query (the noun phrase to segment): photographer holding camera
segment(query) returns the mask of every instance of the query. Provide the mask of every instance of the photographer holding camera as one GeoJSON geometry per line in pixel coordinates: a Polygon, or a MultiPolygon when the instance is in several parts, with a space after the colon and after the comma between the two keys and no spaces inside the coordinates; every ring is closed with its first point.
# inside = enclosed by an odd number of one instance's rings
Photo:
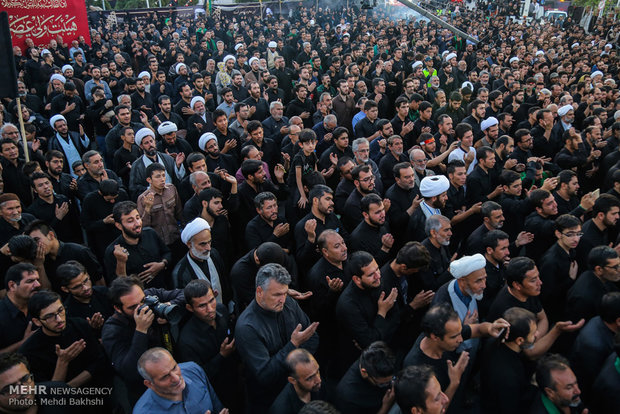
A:
{"type": "Polygon", "coordinates": [[[124,381],[127,387],[130,404],[134,404],[145,390],[142,379],[137,370],[137,362],[141,355],[148,349],[154,347],[163,347],[173,352],[171,326],[177,324],[182,316],[185,301],[183,290],[167,290],[155,288],[144,289],[140,280],[134,276],[116,278],[109,288],[109,297],[116,312],[105,322],[102,332],[102,342],[104,349],[116,372],[124,381]]]}

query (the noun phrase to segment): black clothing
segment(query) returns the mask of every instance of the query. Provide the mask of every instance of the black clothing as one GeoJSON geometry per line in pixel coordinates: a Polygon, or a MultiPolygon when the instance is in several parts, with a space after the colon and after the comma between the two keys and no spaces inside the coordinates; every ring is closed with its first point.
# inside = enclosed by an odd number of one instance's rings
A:
{"type": "Polygon", "coordinates": [[[250,106],[255,108],[255,112],[247,120],[257,120],[261,122],[270,116],[269,105],[265,99],[261,97],[257,100],[250,96],[244,100],[243,99],[243,103],[247,104],[250,106]]]}
{"type": "Polygon", "coordinates": [[[137,158],[138,159],[142,154],[141,149],[135,145],[132,145],[131,150],[128,150],[123,147],[118,148],[113,154],[113,169],[121,179],[125,187],[128,188],[130,178],[131,166],[137,158]]]}
{"type": "Polygon", "coordinates": [[[566,320],[578,321],[583,317],[586,321],[599,314],[599,310],[600,302],[604,294],[618,291],[618,287],[614,283],[607,281],[603,281],[596,276],[590,269],[579,276],[574,284],[568,291],[566,299],[566,310],[565,312],[566,320]]]}
{"type": "Polygon", "coordinates": [[[517,235],[523,230],[526,216],[532,211],[532,207],[527,198],[523,199],[513,196],[505,194],[502,194],[499,199],[499,203],[502,207],[503,214],[505,219],[502,231],[506,232],[510,237],[511,240],[516,239],[517,235]]]}
{"type": "Polygon", "coordinates": [[[352,363],[338,384],[336,391],[337,399],[335,402],[336,408],[343,414],[376,414],[381,407],[383,398],[387,390],[373,385],[366,379],[361,376],[359,365],[359,360],[352,363]]]}
{"type": "Polygon", "coordinates": [[[238,309],[241,311],[246,308],[255,297],[255,278],[259,268],[254,259],[254,255],[255,249],[252,249],[238,260],[232,267],[230,274],[230,281],[231,281],[234,293],[234,300],[238,309]]]}
{"type": "Polygon", "coordinates": [[[316,262],[320,258],[317,248],[317,240],[321,233],[326,229],[331,229],[337,231],[342,237],[347,244],[350,238],[349,234],[340,221],[337,216],[333,213],[327,215],[324,222],[311,212],[296,224],[294,234],[296,245],[296,257],[300,268],[309,268],[311,264],[316,262]],[[317,223],[315,231],[315,243],[310,243],[304,227],[306,222],[311,219],[315,219],[317,223]]]}
{"type": "Polygon", "coordinates": [[[572,351],[570,355],[571,367],[578,378],[580,388],[586,396],[590,395],[590,391],[598,374],[601,370],[608,355],[614,351],[614,332],[605,325],[600,316],[595,316],[581,329],[573,345],[572,351]]]}
{"type": "Polygon", "coordinates": [[[45,258],[44,265],[47,277],[52,285],[53,290],[61,293],[59,277],[56,275],[56,271],[59,266],[71,260],[77,261],[84,266],[92,281],[99,281],[103,276],[103,269],[92,252],[88,247],[75,243],[66,243],[59,241],[60,245],[55,258],[52,258],[49,254],[45,258]]]}
{"type": "MultiPolygon", "coordinates": [[[[188,258],[189,252],[174,266],[171,277],[174,288],[183,289],[191,281],[199,278],[190,263],[188,258]]],[[[219,294],[223,295],[223,302],[228,303],[232,298],[232,291],[224,262],[218,251],[213,247],[210,252],[210,258],[213,262],[216,269],[222,290],[219,294]]],[[[207,261],[193,260],[202,271],[207,278],[211,284],[211,277],[207,261]]]]}
{"type": "Polygon", "coordinates": [[[501,264],[497,266],[487,260],[485,268],[487,275],[486,286],[484,290],[484,295],[482,300],[477,301],[479,320],[485,320],[490,307],[499,292],[505,284],[505,278],[504,274],[505,270],[505,266],[501,264]]]}
{"type": "Polygon", "coordinates": [[[33,197],[29,179],[22,171],[25,161],[20,158],[17,161],[17,165],[15,165],[0,155],[0,163],[2,167],[1,173],[4,184],[3,193],[13,193],[17,195],[25,207],[31,204],[33,197]]]}
{"type": "Polygon", "coordinates": [[[239,208],[239,217],[242,228],[254,217],[257,215],[256,209],[254,203],[254,199],[259,193],[267,191],[272,193],[277,197],[279,201],[286,199],[288,192],[288,188],[285,183],[275,183],[270,180],[265,180],[264,184],[256,184],[256,191],[246,180],[238,186],[239,208]]]}
{"type": "Polygon", "coordinates": [[[568,291],[574,285],[574,280],[569,277],[570,264],[574,259],[575,253],[573,250],[569,255],[559,244],[555,243],[545,254],[540,261],[540,276],[542,283],[540,299],[550,323],[564,320],[563,315],[565,307],[565,303],[568,291]]]}
{"type": "Polygon", "coordinates": [[[484,202],[490,200],[486,197],[495,190],[496,182],[496,177],[494,177],[494,169],[486,173],[478,163],[467,177],[467,193],[466,191],[467,206],[469,207],[479,202],[484,202]]]}
{"type": "MultiPolygon", "coordinates": [[[[310,325],[310,320],[301,309],[295,300],[287,295],[283,310],[279,312],[274,312],[264,309],[258,305],[256,301],[252,301],[239,318],[236,325],[235,333],[237,349],[245,364],[250,404],[254,413],[262,413],[267,410],[286,383],[287,371],[284,361],[289,352],[296,348],[290,340],[292,332],[299,323],[304,330],[310,325]]],[[[317,350],[319,339],[316,333],[301,346],[313,354],[317,350]]]]}
{"type": "Polygon", "coordinates": [[[489,310],[486,320],[489,321],[494,321],[502,317],[505,311],[513,307],[519,307],[530,311],[536,315],[544,310],[538,297],[528,297],[525,302],[522,302],[510,294],[506,285],[498,293],[489,310]]]}
{"type": "Polygon", "coordinates": [[[555,221],[551,218],[544,218],[535,211],[526,218],[523,230],[534,234],[534,240],[526,245],[526,255],[533,260],[538,263],[543,254],[556,242],[555,233],[555,221]]]}
{"type": "Polygon", "coordinates": [[[260,216],[256,215],[253,219],[248,222],[245,231],[245,237],[246,247],[249,249],[254,249],[264,242],[274,242],[278,244],[283,248],[290,248],[291,240],[291,229],[289,225],[289,232],[277,238],[273,232],[276,226],[282,223],[287,223],[283,218],[279,217],[274,221],[272,226],[268,223],[260,216]]]}
{"type": "Polygon", "coordinates": [[[45,334],[41,328],[36,331],[22,344],[18,351],[28,359],[31,373],[35,375],[35,382],[52,380],[58,358],[55,347],[57,343],[64,350],[77,340],[84,339],[87,347],[75,358],[69,362],[66,377],[67,381],[72,380],[83,371],[88,371],[93,377],[90,381],[97,381],[101,379],[96,376],[103,374],[107,369],[107,363],[98,341],[94,336],[91,329],[86,320],[75,318],[67,318],[65,328],[59,336],[50,336],[45,334]]]}
{"type": "MultiPolygon", "coordinates": [[[[143,380],[137,370],[137,361],[144,352],[152,347],[163,346],[162,330],[169,325],[160,325],[155,320],[146,334],[136,331],[136,325],[133,317],[128,317],[123,313],[115,312],[111,317],[107,319],[102,329],[102,344],[106,354],[117,374],[121,376],[129,388],[130,392],[134,393],[139,392],[138,397],[144,390],[143,380]]],[[[169,302],[184,308],[185,298],[182,290],[168,290],[150,288],[143,291],[146,296],[157,296],[162,303],[169,302]]]]}
{"type": "Polygon", "coordinates": [[[593,413],[598,414],[611,413],[616,411],[620,405],[620,393],[617,391],[620,390],[620,374],[614,365],[618,357],[616,353],[612,353],[606,360],[592,388],[591,408],[593,413]]]}
{"type": "Polygon", "coordinates": [[[238,359],[234,353],[224,358],[220,353],[220,347],[225,338],[232,340],[230,318],[226,305],[218,304],[216,310],[215,327],[194,316],[184,325],[180,333],[177,345],[179,362],[195,362],[203,368],[217,395],[228,408],[235,403],[235,396],[238,385],[237,367],[238,359]]]}
{"type": "MultiPolygon", "coordinates": [[[[297,414],[306,403],[299,399],[294,387],[292,384],[288,383],[280,393],[272,405],[269,411],[269,414],[297,414]]],[[[322,388],[316,393],[311,393],[311,400],[325,400],[324,394],[325,396],[324,388],[322,388]]]]}
{"type": "MultiPolygon", "coordinates": [[[[138,274],[144,271],[144,264],[155,262],[160,262],[165,259],[170,263],[172,255],[168,247],[152,228],[146,227],[142,229],[138,244],[134,245],[128,244],[122,235],[118,236],[106,249],[104,257],[104,263],[106,274],[106,284],[108,285],[117,277],[116,268],[117,261],[113,253],[115,244],[120,245],[128,251],[129,255],[126,265],[126,271],[127,275],[138,274]]],[[[166,270],[163,270],[149,283],[148,287],[163,287],[166,270]]]]}
{"type": "MultiPolygon", "coordinates": [[[[0,331],[4,333],[0,337],[0,350],[14,344],[22,340],[25,331],[31,319],[31,315],[26,315],[17,308],[9,298],[7,295],[0,302],[0,331]]],[[[36,326],[33,323],[32,330],[36,330],[36,326]]]]}
{"type": "Polygon", "coordinates": [[[351,234],[349,248],[351,253],[358,251],[365,251],[371,254],[375,259],[379,266],[383,266],[393,256],[392,249],[388,252],[382,250],[383,244],[382,237],[390,232],[386,222],[383,226],[374,226],[370,225],[364,220],[358,224],[351,234]]]}
{"type": "Polygon", "coordinates": [[[354,130],[356,138],[368,138],[377,132],[376,120],[371,122],[366,116],[356,123],[354,130]]]}
{"type": "Polygon", "coordinates": [[[519,354],[513,351],[504,344],[497,340],[490,340],[484,348],[482,358],[481,377],[482,413],[487,414],[519,414],[527,412],[536,394],[536,389],[529,381],[532,372],[527,372],[526,367],[519,354]]]}
{"type": "Polygon", "coordinates": [[[383,188],[388,188],[394,184],[395,184],[393,169],[396,164],[409,161],[407,155],[403,154],[399,155],[398,159],[395,158],[391,151],[387,151],[385,155],[384,155],[379,162],[379,170],[381,174],[381,179],[383,183],[383,188]]]}
{"type": "Polygon", "coordinates": [[[429,238],[427,238],[422,241],[422,245],[427,249],[430,255],[431,259],[428,269],[419,272],[414,277],[420,280],[421,290],[431,290],[435,292],[443,285],[453,278],[449,270],[450,259],[451,255],[448,246],[441,246],[437,248],[432,244],[429,238]]]}
{"type": "Polygon", "coordinates": [[[65,300],[63,304],[69,317],[85,319],[90,318],[99,311],[105,320],[114,314],[114,309],[108,297],[108,288],[104,286],[92,286],[92,295],[88,303],[84,303],[77,300],[73,295],[69,295],[65,300]]]}
{"type": "Polygon", "coordinates": [[[484,223],[483,223],[474,230],[461,245],[461,255],[473,255],[479,253],[484,255],[485,251],[483,240],[484,236],[490,231],[484,223]]]}
{"type": "Polygon", "coordinates": [[[395,240],[394,246],[396,246],[395,251],[405,243],[406,231],[410,216],[407,211],[412,205],[415,196],[419,194],[417,187],[415,187],[409,190],[406,190],[395,184],[388,188],[384,196],[391,201],[391,205],[387,213],[387,218],[390,224],[390,227],[395,240]]]}
{"type": "Polygon", "coordinates": [[[112,214],[113,207],[119,202],[126,201],[130,199],[125,190],[119,188],[119,194],[114,203],[107,202],[99,192],[94,192],[85,197],[82,203],[82,209],[80,219],[80,223],[86,234],[89,246],[100,262],[103,262],[105,251],[109,244],[120,235],[120,232],[113,223],[107,224],[102,220],[112,214]]]}
{"type": "Polygon", "coordinates": [[[9,240],[13,236],[22,234],[25,227],[30,223],[36,219],[33,215],[26,213],[22,213],[21,219],[18,223],[18,228],[13,227],[9,222],[4,219],[0,219],[0,246],[4,246],[9,240]]]}
{"type": "MultiPolygon", "coordinates": [[[[77,180],[78,188],[78,193],[77,195],[80,200],[83,200],[86,196],[92,192],[98,191],[100,182],[94,178],[87,172],[77,180]]],[[[107,169],[104,171],[106,171],[108,178],[117,181],[119,185],[119,187],[123,187],[123,182],[117,175],[114,171],[107,169]]]]}
{"type": "Polygon", "coordinates": [[[334,193],[334,203],[335,211],[339,214],[343,214],[345,204],[349,196],[356,188],[353,182],[343,177],[338,184],[334,193]]]}
{"type": "Polygon", "coordinates": [[[552,193],[557,204],[558,216],[565,214],[571,214],[579,219],[586,211],[580,206],[580,200],[576,196],[572,196],[568,201],[566,200],[557,193],[557,190],[552,193]]]}
{"type": "Polygon", "coordinates": [[[61,194],[55,194],[51,204],[38,197],[36,197],[26,211],[51,226],[59,240],[70,242],[82,243],[82,233],[78,223],[78,213],[77,209],[71,202],[68,197],[61,194]],[[61,221],[56,216],[56,208],[61,206],[65,201],[69,206],[69,210],[61,221]]]}
{"type": "Polygon", "coordinates": [[[288,103],[286,109],[285,116],[289,119],[294,116],[300,116],[303,112],[307,112],[310,114],[306,119],[302,118],[303,122],[304,128],[312,128],[313,126],[312,115],[316,110],[314,105],[311,100],[307,98],[302,102],[297,98],[295,98],[288,103]]]}
{"type": "Polygon", "coordinates": [[[425,338],[424,334],[420,334],[411,348],[405,357],[403,363],[403,368],[416,365],[427,365],[433,368],[434,373],[441,386],[442,390],[446,390],[450,384],[450,380],[448,374],[448,368],[447,361],[452,361],[455,365],[460,355],[455,351],[444,351],[440,359],[435,359],[428,356],[420,349],[421,341],[425,338]]]}
{"type": "Polygon", "coordinates": [[[381,288],[371,289],[361,289],[353,283],[349,283],[340,296],[337,303],[335,315],[339,325],[339,365],[341,374],[360,354],[360,349],[355,345],[354,341],[363,349],[367,348],[370,344],[379,340],[390,343],[399,323],[399,316],[396,309],[392,308],[387,314],[385,318],[377,314],[378,308],[377,302],[381,292],[381,288]]]}
{"type": "Polygon", "coordinates": [[[607,245],[616,240],[610,240],[609,235],[609,229],[607,228],[601,231],[591,218],[583,224],[582,229],[583,234],[576,249],[577,252],[576,257],[581,270],[585,270],[588,269],[588,256],[591,250],[598,246],[607,245]]]}
{"type": "MultiPolygon", "coordinates": [[[[119,123],[112,128],[107,134],[105,138],[107,158],[113,158],[115,154],[116,150],[122,147],[121,130],[126,126],[119,123]]],[[[140,129],[145,127],[142,123],[130,122],[129,126],[136,132],[140,129]]]]}

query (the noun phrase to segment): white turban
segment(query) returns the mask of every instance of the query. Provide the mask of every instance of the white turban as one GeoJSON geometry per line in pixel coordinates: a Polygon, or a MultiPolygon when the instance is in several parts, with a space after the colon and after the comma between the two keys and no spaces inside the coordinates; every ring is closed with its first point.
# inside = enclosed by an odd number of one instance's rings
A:
{"type": "Polygon", "coordinates": [[[450,265],[449,270],[452,275],[455,279],[459,279],[465,277],[474,272],[481,269],[485,268],[486,264],[486,261],[483,255],[478,253],[472,256],[465,256],[457,260],[453,261],[450,265]]]}
{"type": "Polygon", "coordinates": [[[51,56],[51,52],[47,49],[44,49],[42,50],[40,55],[43,56],[47,54],[50,54],[51,56]]]}
{"type": "Polygon", "coordinates": [[[420,186],[420,192],[423,197],[428,198],[432,197],[437,196],[445,192],[449,189],[450,185],[448,178],[443,175],[437,175],[433,176],[428,176],[422,179],[420,186]]]}
{"type": "Polygon", "coordinates": [[[204,104],[205,104],[205,101],[203,97],[199,96],[196,96],[192,98],[190,102],[190,108],[193,109],[195,104],[200,101],[201,102],[204,104]]]}
{"type": "Polygon", "coordinates": [[[199,138],[198,145],[201,150],[206,151],[206,146],[210,140],[217,140],[216,136],[212,133],[208,132],[204,134],[199,138]]]}
{"type": "Polygon", "coordinates": [[[536,56],[540,56],[544,55],[545,52],[543,50],[539,50],[536,52],[536,56]]]}
{"type": "Polygon", "coordinates": [[[518,62],[519,60],[519,58],[517,57],[512,57],[511,59],[510,57],[509,63],[518,62]]]}
{"type": "Polygon", "coordinates": [[[55,123],[60,120],[64,120],[66,123],[66,119],[63,115],[59,114],[56,114],[50,118],[50,125],[53,129],[55,124],[55,123]]]}
{"type": "Polygon", "coordinates": [[[461,89],[466,88],[467,88],[473,92],[474,88],[474,87],[472,83],[468,81],[464,81],[461,86],[461,89]]]}
{"type": "Polygon", "coordinates": [[[170,121],[166,121],[162,123],[161,123],[157,129],[158,133],[163,136],[172,132],[176,132],[178,129],[176,124],[170,121]]]}
{"type": "Polygon", "coordinates": [[[259,59],[256,57],[251,57],[248,62],[250,66],[251,66],[254,61],[259,62],[259,59]]]}
{"type": "Polygon", "coordinates": [[[71,65],[67,64],[63,66],[62,67],[61,69],[63,73],[67,70],[73,70],[73,67],[71,65]]]}
{"type": "Polygon", "coordinates": [[[277,47],[277,43],[275,41],[271,41],[268,43],[268,47],[271,48],[275,48],[277,47]]]}
{"type": "Polygon", "coordinates": [[[446,56],[445,61],[448,62],[453,58],[456,58],[457,57],[456,53],[452,53],[454,52],[450,53],[446,56]]]}
{"type": "Polygon", "coordinates": [[[59,74],[54,74],[50,76],[50,81],[57,80],[64,84],[66,83],[66,78],[63,76],[59,74]]]}
{"type": "Polygon", "coordinates": [[[592,79],[593,78],[600,75],[601,76],[603,76],[603,72],[598,70],[596,71],[594,71],[591,75],[592,79]]]}
{"type": "Polygon", "coordinates": [[[422,67],[423,63],[421,61],[417,61],[412,64],[412,69],[414,70],[418,67],[422,67]]]}
{"type": "Polygon", "coordinates": [[[223,62],[226,63],[227,61],[232,59],[234,63],[235,61],[236,63],[236,58],[232,55],[228,55],[224,57],[223,62]]]}
{"type": "Polygon", "coordinates": [[[177,65],[176,63],[175,70],[176,74],[179,74],[181,66],[182,67],[188,67],[183,63],[178,63],[177,65]]]}
{"type": "Polygon", "coordinates": [[[198,217],[193,220],[187,224],[181,233],[181,239],[184,244],[187,244],[192,238],[194,236],[204,230],[210,230],[210,226],[206,220],[200,217],[198,217]]]}
{"type": "Polygon", "coordinates": [[[482,121],[481,126],[481,130],[484,131],[490,127],[498,124],[498,120],[494,117],[490,117],[482,121]]]}
{"type": "Polygon", "coordinates": [[[140,146],[143,139],[148,136],[155,138],[153,131],[148,128],[144,127],[139,130],[135,133],[135,138],[134,138],[136,146],[140,146]]]}
{"type": "Polygon", "coordinates": [[[579,46],[581,45],[577,42],[576,42],[571,45],[571,49],[579,46]]]}
{"type": "Polygon", "coordinates": [[[566,115],[569,111],[573,111],[574,109],[572,105],[568,104],[563,106],[558,109],[558,115],[562,117],[566,115]]]}
{"type": "Polygon", "coordinates": [[[243,44],[241,43],[239,43],[235,45],[235,48],[234,46],[235,51],[238,51],[239,48],[243,47],[243,44]]]}
{"type": "Polygon", "coordinates": [[[150,73],[146,71],[143,71],[139,73],[138,78],[141,79],[144,77],[149,77],[147,78],[151,79],[151,77],[150,73]]]}

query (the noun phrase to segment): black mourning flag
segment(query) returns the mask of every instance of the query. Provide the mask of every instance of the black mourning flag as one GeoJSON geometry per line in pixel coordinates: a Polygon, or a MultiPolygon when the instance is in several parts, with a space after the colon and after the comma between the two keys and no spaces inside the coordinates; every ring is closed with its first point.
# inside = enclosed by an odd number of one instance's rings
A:
{"type": "Polygon", "coordinates": [[[13,54],[12,45],[7,12],[0,12],[0,62],[4,62],[0,66],[0,93],[0,97],[16,98],[18,96],[17,83],[17,74],[13,54]]]}

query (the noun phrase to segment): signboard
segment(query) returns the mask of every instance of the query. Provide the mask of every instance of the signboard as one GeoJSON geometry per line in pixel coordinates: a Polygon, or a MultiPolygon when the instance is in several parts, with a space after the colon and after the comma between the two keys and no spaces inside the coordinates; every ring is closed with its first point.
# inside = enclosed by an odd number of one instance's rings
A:
{"type": "Polygon", "coordinates": [[[69,44],[81,35],[90,43],[90,37],[85,2],[78,0],[0,0],[0,9],[7,11],[9,16],[9,24],[13,45],[25,49],[25,39],[30,38],[37,45],[47,45],[49,41],[60,36],[65,43],[69,44]]]}

